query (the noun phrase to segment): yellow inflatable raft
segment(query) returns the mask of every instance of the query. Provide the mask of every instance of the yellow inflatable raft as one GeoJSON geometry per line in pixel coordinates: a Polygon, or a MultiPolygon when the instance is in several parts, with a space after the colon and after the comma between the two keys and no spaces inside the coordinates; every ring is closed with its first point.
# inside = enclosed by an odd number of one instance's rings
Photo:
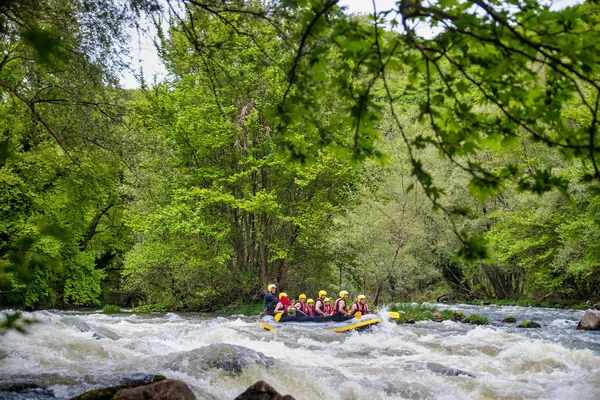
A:
{"type": "Polygon", "coordinates": [[[373,314],[367,314],[369,315],[364,315],[360,318],[355,318],[341,322],[325,321],[327,322],[300,322],[296,321],[280,322],[276,322],[273,316],[267,315],[261,318],[259,322],[263,328],[271,331],[272,330],[284,328],[295,328],[318,329],[326,329],[335,332],[343,332],[353,330],[362,330],[373,326],[382,322],[381,318],[377,315],[373,314]]]}

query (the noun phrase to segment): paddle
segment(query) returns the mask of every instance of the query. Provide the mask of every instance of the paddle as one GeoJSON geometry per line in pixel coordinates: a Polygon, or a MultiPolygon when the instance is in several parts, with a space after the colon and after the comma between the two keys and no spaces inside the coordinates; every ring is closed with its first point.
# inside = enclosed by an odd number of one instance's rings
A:
{"type": "Polygon", "coordinates": [[[360,319],[362,317],[362,313],[360,311],[356,311],[358,312],[355,312],[354,316],[356,319],[360,319]]]}
{"type": "Polygon", "coordinates": [[[283,314],[283,312],[280,312],[274,315],[275,322],[279,322],[283,314]]]}
{"type": "Polygon", "coordinates": [[[388,312],[389,317],[393,319],[398,319],[400,316],[399,312],[388,312]]]}

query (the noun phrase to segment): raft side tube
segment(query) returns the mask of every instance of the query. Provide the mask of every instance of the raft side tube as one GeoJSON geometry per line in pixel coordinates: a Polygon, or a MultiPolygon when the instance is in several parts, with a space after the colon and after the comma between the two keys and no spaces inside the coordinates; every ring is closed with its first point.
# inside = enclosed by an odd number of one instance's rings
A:
{"type": "Polygon", "coordinates": [[[312,321],[308,322],[289,321],[285,322],[275,322],[274,316],[264,316],[259,322],[262,327],[267,330],[272,330],[289,327],[311,329],[326,329],[335,332],[344,332],[352,330],[362,330],[372,325],[375,325],[382,322],[382,320],[378,315],[370,314],[361,317],[360,319],[354,318],[350,320],[339,322],[328,321],[324,322],[316,322],[312,321]]]}

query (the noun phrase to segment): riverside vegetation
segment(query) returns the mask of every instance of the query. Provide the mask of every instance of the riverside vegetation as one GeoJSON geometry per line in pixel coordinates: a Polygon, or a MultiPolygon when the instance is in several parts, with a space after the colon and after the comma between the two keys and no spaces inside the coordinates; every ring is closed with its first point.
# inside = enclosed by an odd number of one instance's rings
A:
{"type": "MultiPolygon", "coordinates": [[[[446,294],[454,301],[506,300],[579,303],[600,298],[600,191],[598,114],[600,99],[600,8],[591,0],[555,12],[537,1],[505,2],[494,0],[421,2],[402,0],[389,9],[359,16],[345,12],[335,0],[247,1],[172,1],[169,13],[159,1],[59,0],[40,2],[27,0],[0,5],[0,122],[0,306],[19,308],[134,306],[140,311],[192,310],[211,311],[259,300],[268,282],[291,293],[344,289],[367,294],[371,303],[432,300],[446,294]],[[156,47],[168,73],[160,82],[141,81],[138,90],[122,89],[117,76],[132,65],[125,55],[128,27],[157,27],[156,47]],[[417,23],[431,27],[434,37],[424,36],[414,29],[417,23]]],[[[424,310],[410,316],[415,319],[436,311],[424,310]]]]}

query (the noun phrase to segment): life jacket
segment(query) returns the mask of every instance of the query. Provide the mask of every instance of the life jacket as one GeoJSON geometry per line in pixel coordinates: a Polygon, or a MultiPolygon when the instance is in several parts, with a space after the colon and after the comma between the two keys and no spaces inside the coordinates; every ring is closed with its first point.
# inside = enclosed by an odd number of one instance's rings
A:
{"type": "Polygon", "coordinates": [[[356,308],[356,310],[360,312],[364,315],[368,313],[368,308],[366,304],[363,305],[363,304],[359,302],[355,302],[356,308]]]}
{"type": "Polygon", "coordinates": [[[281,298],[277,304],[281,303],[284,306],[283,311],[283,315],[287,315],[288,314],[287,310],[290,305],[291,307],[291,303],[289,299],[285,297],[281,297],[281,298]]]}
{"type": "MultiPolygon", "coordinates": [[[[340,313],[339,308],[339,302],[345,299],[341,298],[337,298],[334,303],[333,309],[333,313],[334,315],[340,313]]],[[[343,311],[347,312],[347,308],[345,302],[345,300],[344,303],[343,311]]]]}
{"type": "Polygon", "coordinates": [[[324,304],[322,310],[327,314],[331,314],[332,310],[332,307],[330,303],[328,304],[324,304]]]}
{"type": "Polygon", "coordinates": [[[320,308],[322,312],[326,314],[327,312],[326,310],[324,301],[320,298],[317,298],[316,302],[315,300],[314,310],[314,314],[317,315],[316,311],[317,309],[316,305],[319,301],[321,304],[321,308],[320,308]]]}
{"type": "Polygon", "coordinates": [[[313,307],[307,306],[307,312],[306,314],[312,317],[316,316],[315,315],[315,312],[313,307]]]}
{"type": "Polygon", "coordinates": [[[283,310],[282,314],[284,315],[287,315],[288,313],[287,308],[289,307],[285,305],[286,304],[280,301],[279,303],[278,301],[278,305],[280,302],[284,307],[283,306],[283,310]]]}
{"type": "Polygon", "coordinates": [[[307,315],[309,315],[309,307],[304,303],[300,302],[300,309],[298,310],[307,315]]]}

